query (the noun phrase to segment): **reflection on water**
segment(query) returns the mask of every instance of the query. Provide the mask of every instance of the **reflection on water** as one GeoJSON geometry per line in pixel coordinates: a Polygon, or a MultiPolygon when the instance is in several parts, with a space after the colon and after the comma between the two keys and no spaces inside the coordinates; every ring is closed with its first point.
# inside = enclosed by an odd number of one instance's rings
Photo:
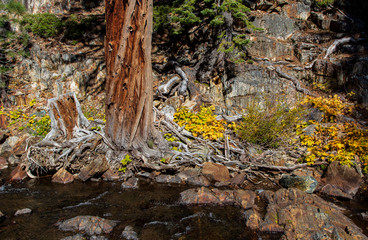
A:
{"type": "Polygon", "coordinates": [[[0,225],[0,239],[58,239],[75,234],[70,232],[60,232],[54,224],[58,221],[71,218],[80,215],[92,215],[120,221],[108,238],[112,239],[121,239],[121,234],[125,226],[132,225],[141,239],[261,239],[270,238],[266,236],[257,236],[257,234],[246,229],[241,211],[238,207],[230,206],[219,207],[209,206],[184,206],[178,202],[180,192],[188,188],[184,186],[168,186],[146,183],[142,183],[139,189],[133,190],[121,190],[119,182],[89,182],[85,183],[77,182],[67,185],[51,183],[49,179],[40,179],[18,184],[6,184],[0,187],[0,211],[7,215],[7,219],[0,225]],[[34,212],[30,215],[14,217],[15,211],[23,208],[31,208],[34,212]]]}
{"type": "MultiPolygon", "coordinates": [[[[6,183],[0,186],[0,209],[7,217],[5,221],[0,224],[0,239],[18,239],[22,240],[35,239],[60,239],[67,236],[71,236],[76,233],[59,231],[55,225],[56,222],[81,215],[90,215],[115,220],[119,222],[110,235],[105,236],[109,239],[121,239],[121,235],[126,225],[131,225],[138,234],[140,239],[178,239],[182,240],[191,239],[211,240],[224,239],[248,239],[252,240],[269,239],[280,239],[280,234],[262,234],[254,232],[246,228],[241,208],[233,206],[186,206],[178,202],[180,193],[189,187],[185,186],[166,186],[142,181],[138,190],[122,190],[119,182],[76,182],[66,185],[51,183],[50,179],[40,179],[38,180],[29,180],[23,183],[6,183]],[[32,214],[14,217],[16,210],[24,208],[29,208],[33,210],[32,214]]],[[[368,224],[359,217],[362,212],[368,212],[367,196],[366,191],[357,196],[356,200],[350,201],[334,201],[349,210],[345,213],[367,234],[368,230],[368,224]]],[[[10,173],[2,171],[3,176],[10,173]]]]}

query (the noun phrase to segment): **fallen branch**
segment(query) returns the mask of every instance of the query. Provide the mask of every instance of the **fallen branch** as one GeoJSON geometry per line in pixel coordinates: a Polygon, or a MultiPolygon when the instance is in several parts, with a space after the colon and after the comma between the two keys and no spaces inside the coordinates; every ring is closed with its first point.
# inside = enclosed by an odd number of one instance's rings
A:
{"type": "Polygon", "coordinates": [[[244,162],[251,166],[251,168],[262,169],[271,170],[284,171],[288,172],[293,171],[300,168],[304,168],[308,166],[318,166],[326,164],[329,164],[326,162],[320,162],[308,165],[307,163],[299,164],[297,164],[293,166],[288,167],[284,166],[278,166],[270,165],[258,164],[250,162],[244,162]]]}
{"type": "Polygon", "coordinates": [[[281,70],[278,66],[275,70],[278,75],[283,78],[285,78],[293,82],[295,87],[296,87],[296,90],[303,93],[311,96],[315,96],[315,94],[312,94],[309,90],[302,87],[301,86],[299,80],[294,77],[291,76],[281,71],[281,70]]]}
{"type": "Polygon", "coordinates": [[[176,76],[172,78],[168,81],[168,82],[164,84],[159,86],[157,89],[157,90],[156,94],[159,94],[168,95],[172,89],[175,85],[179,84],[180,80],[178,76],[177,78],[176,76]]]}
{"type": "Polygon", "coordinates": [[[188,79],[184,71],[180,68],[178,64],[175,64],[175,70],[179,75],[182,79],[182,83],[181,81],[178,91],[179,94],[185,96],[187,95],[188,85],[189,80],[188,79]]]}
{"type": "Polygon", "coordinates": [[[348,37],[340,39],[334,41],[334,43],[328,48],[324,57],[324,59],[326,59],[335,51],[338,46],[349,42],[352,41],[356,41],[351,37],[348,37]]]}

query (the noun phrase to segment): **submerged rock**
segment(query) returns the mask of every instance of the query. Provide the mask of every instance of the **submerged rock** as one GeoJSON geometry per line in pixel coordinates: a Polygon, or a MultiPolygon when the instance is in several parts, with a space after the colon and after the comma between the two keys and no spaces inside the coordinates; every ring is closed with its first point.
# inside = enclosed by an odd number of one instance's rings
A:
{"type": "Polygon", "coordinates": [[[335,196],[347,198],[352,198],[357,192],[360,186],[363,182],[362,178],[359,174],[354,167],[350,167],[346,165],[341,165],[336,161],[330,164],[327,170],[326,175],[326,186],[321,189],[321,192],[326,193],[324,194],[335,196]],[[329,184],[333,187],[328,187],[329,184]],[[339,189],[340,191],[336,190],[335,188],[339,189]]]}
{"type": "Polygon", "coordinates": [[[65,184],[70,183],[74,181],[74,179],[73,175],[63,168],[61,168],[57,171],[58,172],[54,174],[52,178],[52,182],[60,183],[65,184]]]}
{"type": "Polygon", "coordinates": [[[286,188],[296,188],[302,191],[304,191],[308,193],[313,193],[315,190],[318,184],[317,180],[314,178],[310,176],[299,176],[283,175],[279,182],[280,184],[281,185],[286,188]]]}
{"type": "Polygon", "coordinates": [[[126,239],[127,240],[137,240],[139,239],[137,234],[134,230],[132,226],[127,226],[124,229],[123,233],[122,231],[122,237],[126,239]]]}
{"type": "Polygon", "coordinates": [[[216,188],[211,190],[204,187],[194,189],[189,189],[180,193],[181,197],[181,202],[185,204],[206,204],[221,205],[234,204],[242,207],[246,209],[253,207],[256,195],[254,192],[246,190],[220,190],[216,188]]]}
{"type": "MultiPolygon", "coordinates": [[[[86,240],[87,238],[81,234],[77,234],[75,235],[66,237],[61,239],[62,240],[86,240]]],[[[109,239],[103,236],[92,236],[88,239],[91,240],[107,240],[109,239]]]]}
{"type": "Polygon", "coordinates": [[[117,224],[117,221],[109,220],[100,217],[94,216],[79,216],[60,222],[56,223],[56,224],[60,230],[65,231],[75,231],[84,232],[90,236],[104,234],[109,234],[117,224]]]}
{"type": "Polygon", "coordinates": [[[138,188],[138,178],[134,177],[129,178],[127,181],[126,181],[122,183],[121,187],[125,189],[134,189],[138,188]]]}
{"type": "Polygon", "coordinates": [[[29,208],[25,208],[23,209],[17,210],[14,215],[15,216],[17,216],[27,214],[31,214],[32,212],[33,211],[29,208]]]}
{"type": "Polygon", "coordinates": [[[61,239],[62,240],[85,240],[86,238],[81,234],[77,234],[75,235],[66,237],[61,239]]]}
{"type": "Polygon", "coordinates": [[[220,202],[216,196],[208,188],[202,187],[203,188],[193,189],[189,189],[180,193],[181,198],[181,202],[185,204],[220,204],[220,202]]]}
{"type": "Polygon", "coordinates": [[[230,176],[229,171],[227,167],[223,165],[209,162],[204,163],[202,173],[202,174],[206,176],[211,180],[213,179],[215,181],[221,182],[225,182],[230,180],[230,176]]]}
{"type": "Polygon", "coordinates": [[[108,169],[102,176],[103,180],[108,181],[115,181],[120,179],[118,172],[115,172],[110,169],[108,169]]]}
{"type": "Polygon", "coordinates": [[[155,181],[158,183],[175,184],[181,184],[182,182],[181,178],[175,175],[174,176],[168,175],[159,175],[155,177],[155,181]]]}

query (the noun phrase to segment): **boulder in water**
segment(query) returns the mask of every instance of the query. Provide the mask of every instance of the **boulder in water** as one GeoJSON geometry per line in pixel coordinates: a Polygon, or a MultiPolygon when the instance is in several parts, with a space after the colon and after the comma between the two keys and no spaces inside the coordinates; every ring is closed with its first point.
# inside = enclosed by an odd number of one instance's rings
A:
{"type": "Polygon", "coordinates": [[[129,178],[127,181],[126,181],[122,183],[121,187],[125,189],[134,189],[138,188],[138,178],[134,177],[129,178]]]}
{"type": "Polygon", "coordinates": [[[25,172],[26,166],[20,164],[11,172],[10,176],[10,180],[13,181],[21,181],[27,178],[28,177],[26,171],[25,172]]]}
{"type": "Polygon", "coordinates": [[[54,174],[52,178],[52,182],[60,183],[65,184],[70,183],[74,181],[74,179],[73,175],[63,168],[61,168],[57,171],[58,172],[54,174]]]}
{"type": "Polygon", "coordinates": [[[123,233],[122,231],[122,237],[126,239],[127,240],[137,240],[139,239],[137,234],[134,230],[132,226],[127,226],[124,229],[123,233]]]}
{"type": "Polygon", "coordinates": [[[220,182],[225,182],[230,180],[230,178],[229,171],[227,167],[223,165],[209,162],[204,163],[202,173],[202,174],[208,177],[209,179],[220,182]]]}
{"type": "MultiPolygon", "coordinates": [[[[278,232],[283,234],[282,239],[286,240],[297,239],[368,239],[362,232],[362,230],[358,227],[347,217],[343,213],[343,209],[331,203],[325,201],[319,197],[313,194],[309,194],[300,190],[291,188],[289,189],[281,189],[275,192],[267,190],[262,192],[260,196],[268,203],[265,214],[259,225],[259,230],[269,232],[278,232]]],[[[250,221],[252,214],[245,215],[247,221],[250,221]]],[[[257,223],[253,226],[257,227],[257,223]]]]}
{"type": "Polygon", "coordinates": [[[65,231],[73,231],[84,232],[90,236],[104,234],[109,234],[117,224],[117,221],[109,220],[100,217],[94,216],[79,216],[60,222],[56,223],[56,224],[60,230],[65,231]]]}

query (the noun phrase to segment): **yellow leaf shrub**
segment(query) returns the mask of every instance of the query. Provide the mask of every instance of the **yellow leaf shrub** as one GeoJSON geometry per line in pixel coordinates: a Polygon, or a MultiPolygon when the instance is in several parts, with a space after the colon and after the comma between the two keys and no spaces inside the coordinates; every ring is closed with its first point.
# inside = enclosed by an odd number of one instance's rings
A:
{"type": "Polygon", "coordinates": [[[333,95],[335,96],[330,96],[326,98],[324,97],[314,97],[308,96],[303,100],[302,104],[312,104],[313,107],[317,108],[323,112],[324,114],[323,118],[324,122],[333,122],[335,119],[337,115],[347,114],[351,112],[352,111],[352,107],[349,103],[344,103],[338,95],[333,95]]]}
{"type": "Polygon", "coordinates": [[[368,158],[367,154],[368,150],[368,131],[362,128],[353,122],[345,123],[336,123],[336,116],[351,113],[352,109],[352,105],[343,102],[339,96],[335,95],[327,98],[319,97],[307,97],[302,103],[309,103],[323,112],[323,120],[324,124],[319,123],[311,120],[309,123],[315,125],[314,131],[311,135],[307,135],[303,130],[308,124],[298,125],[296,133],[300,137],[302,145],[307,147],[307,153],[304,160],[311,165],[317,160],[339,161],[340,164],[352,166],[356,157],[364,164],[364,170],[368,172],[368,158]]]}
{"type": "Polygon", "coordinates": [[[317,160],[339,161],[340,164],[352,166],[354,163],[355,156],[358,156],[360,160],[365,166],[365,170],[368,170],[368,159],[367,155],[368,149],[368,131],[360,128],[355,123],[334,123],[327,126],[324,126],[319,123],[312,122],[315,124],[315,130],[313,134],[309,136],[304,133],[300,133],[299,135],[301,139],[301,144],[308,147],[305,159],[307,163],[312,164],[317,160]]]}
{"type": "MultiPolygon", "coordinates": [[[[24,110],[19,108],[14,110],[1,108],[0,115],[6,115],[10,121],[8,126],[13,126],[20,131],[22,131],[27,128],[33,135],[42,136],[46,136],[51,129],[51,121],[49,115],[45,114],[44,116],[38,116],[35,114],[28,113],[33,107],[36,103],[36,101],[34,98],[29,104],[28,109],[24,110]]],[[[23,106],[26,108],[28,106],[23,106]]]]}
{"type": "Polygon", "coordinates": [[[201,136],[205,139],[216,140],[223,138],[225,129],[226,123],[225,121],[221,120],[220,121],[215,119],[215,115],[213,114],[214,106],[208,107],[202,107],[198,113],[192,113],[185,107],[177,109],[177,111],[174,115],[174,121],[181,127],[185,125],[185,129],[192,133],[194,137],[201,136]]]}

